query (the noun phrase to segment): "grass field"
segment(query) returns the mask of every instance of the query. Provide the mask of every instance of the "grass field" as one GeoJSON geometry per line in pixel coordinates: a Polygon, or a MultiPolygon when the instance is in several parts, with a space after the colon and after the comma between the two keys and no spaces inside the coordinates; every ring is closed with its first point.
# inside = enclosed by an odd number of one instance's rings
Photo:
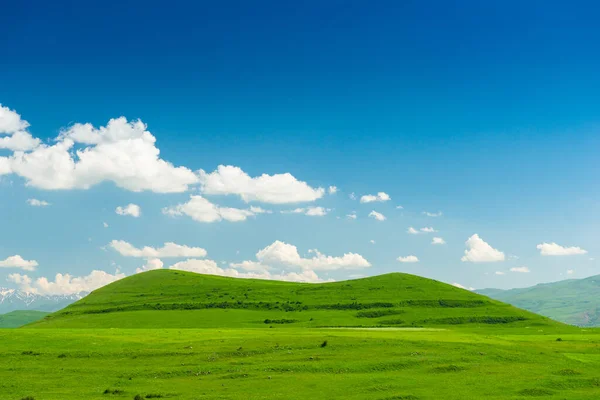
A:
{"type": "Polygon", "coordinates": [[[113,283],[58,313],[24,328],[0,331],[0,399],[34,400],[170,398],[175,399],[477,399],[597,399],[600,394],[600,331],[567,326],[448,285],[409,275],[395,274],[354,281],[314,285],[231,279],[168,271],[154,271],[113,283]]]}
{"type": "Polygon", "coordinates": [[[29,310],[17,310],[4,314],[0,314],[0,328],[14,328],[22,326],[39,320],[49,314],[48,312],[29,310]]]}

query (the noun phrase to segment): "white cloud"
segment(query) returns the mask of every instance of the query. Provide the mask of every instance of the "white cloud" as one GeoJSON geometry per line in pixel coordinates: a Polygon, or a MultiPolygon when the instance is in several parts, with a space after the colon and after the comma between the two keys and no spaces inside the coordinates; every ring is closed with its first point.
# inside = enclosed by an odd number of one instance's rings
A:
{"type": "Polygon", "coordinates": [[[472,287],[468,287],[468,288],[458,283],[452,283],[452,285],[458,288],[464,289],[466,290],[473,291],[476,290],[472,287]]]}
{"type": "Polygon", "coordinates": [[[329,186],[328,190],[329,194],[333,194],[337,193],[338,189],[336,186],[329,186]]]}
{"type": "Polygon", "coordinates": [[[391,198],[387,193],[383,192],[378,192],[377,195],[363,195],[360,199],[360,203],[381,202],[383,202],[391,200],[391,198]]]}
{"type": "Polygon", "coordinates": [[[356,220],[357,219],[357,215],[355,211],[354,211],[351,213],[346,215],[347,218],[350,219],[356,220]]]}
{"type": "Polygon", "coordinates": [[[438,217],[442,216],[442,212],[440,211],[436,213],[435,213],[424,211],[423,214],[429,217],[438,217]]]}
{"type": "Polygon", "coordinates": [[[386,219],[386,217],[384,215],[373,210],[369,213],[369,217],[371,217],[379,221],[385,221],[386,219]]]}
{"type": "Polygon", "coordinates": [[[366,268],[372,266],[369,262],[359,254],[353,253],[346,253],[340,257],[327,256],[316,250],[309,251],[316,255],[310,258],[304,258],[299,255],[296,246],[279,241],[275,242],[256,253],[257,260],[265,265],[274,266],[283,266],[298,267],[303,269],[320,270],[354,269],[361,268],[366,268]]]}
{"type": "Polygon", "coordinates": [[[328,214],[331,210],[332,209],[326,209],[322,207],[310,207],[306,208],[298,208],[291,210],[285,210],[279,211],[283,214],[303,214],[307,216],[324,216],[328,214]]]}
{"type": "Polygon", "coordinates": [[[205,223],[209,223],[218,222],[224,220],[232,222],[238,222],[245,221],[248,217],[269,212],[259,208],[242,209],[225,207],[221,207],[212,203],[205,198],[199,195],[192,195],[187,203],[179,204],[172,207],[163,208],[162,213],[173,217],[178,216],[187,216],[198,222],[205,223]]]}
{"type": "Polygon", "coordinates": [[[569,269],[568,271],[567,269],[567,274],[570,274],[568,275],[574,274],[575,271],[573,269],[569,269]]]}
{"type": "Polygon", "coordinates": [[[208,254],[205,249],[198,247],[190,247],[186,245],[181,245],[171,242],[164,243],[163,247],[157,248],[146,246],[140,249],[125,241],[121,240],[112,240],[109,244],[110,247],[125,257],[152,258],[188,257],[204,257],[208,254]]]}
{"type": "Polygon", "coordinates": [[[349,194],[349,198],[352,200],[356,200],[356,196],[354,192],[353,192],[349,194]]]}
{"type": "Polygon", "coordinates": [[[35,199],[28,199],[27,202],[30,206],[37,207],[44,207],[52,205],[46,201],[35,199]]]}
{"type": "Polygon", "coordinates": [[[164,264],[161,260],[156,258],[148,259],[145,265],[141,267],[136,269],[135,273],[140,273],[152,270],[161,269],[163,268],[164,264]]]}
{"type": "Polygon", "coordinates": [[[110,226],[105,222],[103,222],[103,226],[104,228],[108,228],[110,226]]]}
{"type": "Polygon", "coordinates": [[[556,256],[575,255],[586,254],[587,251],[579,247],[564,247],[559,245],[555,243],[543,243],[536,246],[540,251],[540,254],[544,256],[556,256]]]}
{"type": "Polygon", "coordinates": [[[103,182],[108,181],[115,183],[118,187],[135,192],[150,191],[162,193],[183,192],[198,181],[198,177],[190,170],[184,167],[176,167],[159,157],[160,151],[155,145],[156,139],[147,129],[146,125],[141,121],[128,122],[126,118],[120,117],[109,121],[106,127],[95,128],[90,124],[75,124],[67,129],[63,129],[53,145],[40,144],[32,148],[14,152],[8,159],[9,168],[11,172],[25,179],[28,186],[49,190],[86,189],[103,182]]]}
{"type": "Polygon", "coordinates": [[[376,243],[375,240],[370,240],[370,241],[371,244],[375,244],[376,243]]]}
{"type": "Polygon", "coordinates": [[[413,255],[408,255],[410,256],[403,257],[401,256],[397,258],[397,261],[404,263],[414,263],[419,262],[419,258],[413,255]]]}
{"type": "Polygon", "coordinates": [[[236,269],[232,268],[222,269],[212,260],[204,260],[191,259],[174,264],[169,269],[181,270],[191,272],[238,278],[257,279],[302,282],[311,283],[324,282],[313,270],[304,270],[298,273],[292,272],[277,274],[273,274],[266,268],[259,263],[250,262],[246,262],[238,264],[231,264],[231,266],[244,269],[243,263],[246,267],[245,270],[250,272],[240,272],[236,269]]]}
{"type": "Polygon", "coordinates": [[[116,214],[123,216],[133,216],[131,217],[137,218],[141,216],[141,207],[135,204],[131,203],[126,206],[123,207],[119,206],[115,209],[116,214]]]}
{"type": "Polygon", "coordinates": [[[401,209],[405,208],[401,205],[398,205],[397,207],[396,205],[396,209],[401,209]]]}
{"type": "MultiPolygon", "coordinates": [[[[29,123],[21,118],[21,116],[15,111],[3,106],[0,103],[0,149],[6,149],[14,151],[25,151],[30,150],[36,147],[40,144],[40,140],[31,136],[27,129],[29,127],[29,123]]],[[[3,167],[0,167],[0,174],[2,174],[3,167]]]]}
{"type": "Polygon", "coordinates": [[[446,243],[444,239],[440,237],[434,237],[433,236],[431,245],[442,245],[446,243]]]}
{"type": "Polygon", "coordinates": [[[39,265],[37,261],[33,260],[27,260],[23,259],[20,255],[15,255],[9,257],[4,260],[0,260],[0,268],[17,268],[29,271],[33,271],[39,265]]]}
{"type": "Polygon", "coordinates": [[[44,295],[62,295],[74,294],[82,292],[90,292],[101,287],[125,277],[125,274],[117,272],[113,274],[98,270],[94,270],[89,275],[80,277],[75,277],[69,274],[56,274],[54,281],[51,281],[44,277],[37,278],[34,282],[28,275],[12,274],[8,275],[8,280],[16,284],[24,291],[44,295]]]}
{"type": "Polygon", "coordinates": [[[478,234],[473,234],[466,242],[467,250],[465,250],[465,254],[460,260],[464,262],[491,262],[504,261],[505,257],[504,253],[492,247],[486,242],[481,239],[478,234]]]}
{"type": "Polygon", "coordinates": [[[251,213],[256,214],[271,214],[273,213],[272,210],[266,210],[260,207],[256,206],[251,206],[249,210],[251,213]]]}
{"type": "Polygon", "coordinates": [[[501,271],[496,271],[495,274],[498,275],[505,275],[505,273],[501,271]]]}
{"type": "Polygon", "coordinates": [[[512,267],[514,268],[510,268],[511,273],[512,272],[524,273],[528,273],[531,271],[526,267],[512,267]]]}
{"type": "Polygon", "coordinates": [[[271,175],[265,174],[252,178],[238,167],[220,165],[214,172],[210,173],[200,170],[199,175],[202,193],[212,195],[238,195],[246,202],[257,201],[275,204],[279,204],[315,201],[324,196],[325,188],[313,188],[305,182],[297,180],[294,176],[288,173],[271,175]]]}
{"type": "Polygon", "coordinates": [[[438,231],[436,230],[432,227],[423,227],[425,228],[420,228],[420,231],[426,233],[434,233],[438,231]]]}
{"type": "Polygon", "coordinates": [[[411,226],[411,227],[408,228],[407,233],[415,235],[419,233],[419,231],[418,231],[411,226]]]}

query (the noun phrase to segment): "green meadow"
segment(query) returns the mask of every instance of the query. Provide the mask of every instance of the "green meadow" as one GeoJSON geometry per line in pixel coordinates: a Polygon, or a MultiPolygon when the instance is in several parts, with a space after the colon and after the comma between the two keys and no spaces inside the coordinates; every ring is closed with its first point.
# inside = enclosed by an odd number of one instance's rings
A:
{"type": "Polygon", "coordinates": [[[108,285],[65,309],[19,329],[0,330],[0,399],[132,399],[161,398],[184,399],[447,399],[595,399],[600,397],[600,331],[568,326],[446,284],[406,274],[392,274],[350,281],[321,284],[306,284],[226,278],[175,271],[159,270],[136,275],[108,285]]]}

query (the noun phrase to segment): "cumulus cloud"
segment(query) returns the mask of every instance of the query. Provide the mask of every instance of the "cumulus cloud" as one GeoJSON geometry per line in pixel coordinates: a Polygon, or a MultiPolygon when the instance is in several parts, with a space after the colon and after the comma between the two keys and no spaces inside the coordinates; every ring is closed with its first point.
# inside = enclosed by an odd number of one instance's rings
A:
{"type": "Polygon", "coordinates": [[[155,145],[156,139],[147,129],[146,125],[140,120],[130,122],[124,117],[109,120],[105,127],[96,128],[89,124],[77,123],[68,128],[62,130],[52,145],[40,144],[28,149],[15,150],[8,160],[10,172],[18,175],[26,180],[27,185],[46,190],[86,189],[103,182],[109,181],[124,189],[136,192],[149,191],[161,193],[184,192],[192,185],[198,183],[198,177],[190,170],[184,167],[176,167],[159,157],[160,151],[155,145]]]}
{"type": "Polygon", "coordinates": [[[433,236],[431,245],[441,245],[446,243],[444,239],[440,237],[434,237],[433,236]]]}
{"type": "Polygon", "coordinates": [[[123,216],[131,216],[135,218],[137,218],[141,216],[141,207],[135,204],[131,203],[126,206],[123,207],[119,206],[115,209],[116,214],[123,216]]]}
{"type": "Polygon", "coordinates": [[[411,227],[408,228],[407,233],[415,235],[419,233],[420,232],[416,230],[416,229],[411,226],[411,227]]]}
{"type": "Polygon", "coordinates": [[[376,243],[375,240],[370,240],[370,241],[371,244],[375,244],[376,243]]]}
{"type": "Polygon", "coordinates": [[[379,192],[375,195],[363,195],[360,199],[360,203],[383,202],[391,200],[391,198],[387,193],[383,192],[379,192]]]}
{"type": "Polygon", "coordinates": [[[337,193],[338,189],[336,186],[329,186],[328,190],[329,194],[333,194],[337,193]]]}
{"type": "Polygon", "coordinates": [[[396,206],[396,209],[403,209],[405,208],[401,205],[396,206]]]}
{"type": "Polygon", "coordinates": [[[467,250],[465,250],[465,254],[460,260],[464,262],[491,262],[504,261],[505,257],[504,253],[496,249],[495,249],[486,242],[480,238],[478,234],[473,234],[466,242],[467,250]]]}
{"type": "Polygon", "coordinates": [[[505,275],[505,273],[501,271],[496,271],[495,274],[498,275],[505,275]]]}
{"type": "MultiPolygon", "coordinates": [[[[6,149],[14,151],[25,151],[30,150],[36,147],[40,144],[40,140],[32,137],[32,136],[27,130],[29,126],[28,122],[22,119],[20,115],[15,111],[3,106],[0,103],[0,149],[6,149]]],[[[3,167],[0,167],[0,174],[2,174],[3,167]]]]}
{"type": "Polygon", "coordinates": [[[403,257],[401,256],[397,258],[397,262],[398,261],[402,263],[414,263],[419,262],[419,258],[413,255],[408,255],[410,256],[403,257]]]}
{"type": "Polygon", "coordinates": [[[203,223],[209,223],[218,222],[223,220],[233,222],[238,222],[245,221],[248,217],[270,212],[258,207],[246,209],[242,209],[226,207],[222,207],[212,203],[207,199],[199,195],[192,195],[187,203],[179,204],[172,207],[163,208],[162,213],[173,217],[180,216],[187,216],[195,221],[203,223]]]}
{"type": "Polygon", "coordinates": [[[309,216],[324,216],[328,214],[331,210],[330,209],[326,209],[322,207],[310,207],[306,208],[298,208],[291,210],[284,210],[280,212],[283,214],[303,214],[309,216]]]}
{"type": "Polygon", "coordinates": [[[351,213],[346,215],[347,218],[350,219],[355,220],[357,219],[357,215],[355,211],[351,212],[351,213]]]}
{"type": "Polygon", "coordinates": [[[540,254],[544,256],[556,256],[577,255],[586,254],[587,251],[579,247],[564,247],[555,243],[543,243],[537,245],[537,249],[540,250],[540,254]]]}
{"type": "Polygon", "coordinates": [[[252,178],[239,167],[220,165],[214,172],[208,173],[203,170],[199,170],[199,177],[202,193],[209,195],[238,195],[246,202],[258,201],[266,203],[277,204],[308,202],[314,201],[322,197],[326,193],[324,188],[313,188],[305,182],[297,180],[294,176],[289,173],[270,175],[265,174],[252,178]]]}
{"type": "Polygon", "coordinates": [[[357,197],[356,196],[354,192],[353,192],[349,194],[349,198],[352,200],[356,200],[357,197]]]}
{"type": "Polygon", "coordinates": [[[426,233],[433,233],[438,231],[436,230],[432,227],[423,227],[425,228],[420,228],[420,231],[426,233]]]}
{"type": "Polygon", "coordinates": [[[33,271],[39,265],[37,261],[33,260],[27,260],[23,259],[20,255],[16,255],[8,257],[4,260],[0,260],[0,268],[17,268],[22,269],[28,271],[33,271]]]}
{"type": "Polygon", "coordinates": [[[108,228],[110,226],[105,222],[103,222],[103,226],[104,228],[108,228]]]}
{"type": "Polygon", "coordinates": [[[28,199],[27,202],[30,206],[37,207],[44,207],[52,205],[49,202],[41,200],[35,199],[28,199]]]}
{"type": "Polygon", "coordinates": [[[161,269],[163,268],[164,264],[161,259],[154,258],[152,259],[147,260],[146,264],[141,267],[137,268],[136,269],[135,273],[140,273],[152,270],[161,269]]]}
{"type": "Polygon", "coordinates": [[[424,211],[423,214],[429,217],[438,217],[442,216],[442,212],[440,211],[436,213],[435,213],[424,211]]]}
{"type": "Polygon", "coordinates": [[[526,267],[512,267],[514,268],[510,268],[511,273],[512,272],[524,273],[528,273],[531,271],[526,267]]]}
{"type": "Polygon", "coordinates": [[[204,257],[208,254],[205,249],[198,247],[190,247],[186,245],[181,245],[171,242],[164,243],[163,247],[157,248],[146,246],[142,248],[137,248],[128,242],[121,240],[112,240],[109,244],[109,246],[123,256],[128,257],[148,258],[153,259],[159,258],[182,257],[204,257]]]}
{"type": "Polygon", "coordinates": [[[458,288],[464,289],[466,290],[473,291],[476,290],[472,287],[468,287],[468,288],[458,283],[452,283],[452,285],[458,288]]]}
{"type": "Polygon", "coordinates": [[[567,274],[570,274],[568,275],[574,274],[575,271],[573,269],[569,269],[568,271],[567,269],[567,274]]]}
{"type": "Polygon", "coordinates": [[[8,280],[18,285],[22,291],[44,295],[66,295],[84,292],[89,292],[125,277],[125,274],[117,272],[113,274],[98,270],[93,270],[89,275],[78,277],[67,274],[57,273],[53,281],[45,277],[41,277],[34,280],[27,275],[11,274],[8,276],[8,280]]]}
{"type": "Polygon", "coordinates": [[[373,210],[369,213],[369,217],[371,217],[379,221],[385,221],[386,219],[386,217],[382,214],[373,210]]]}

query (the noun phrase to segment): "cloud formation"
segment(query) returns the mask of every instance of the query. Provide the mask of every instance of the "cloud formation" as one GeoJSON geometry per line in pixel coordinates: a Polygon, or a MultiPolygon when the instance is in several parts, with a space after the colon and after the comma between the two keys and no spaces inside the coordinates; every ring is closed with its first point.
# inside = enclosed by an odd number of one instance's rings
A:
{"type": "Polygon", "coordinates": [[[16,255],[8,257],[4,260],[0,260],[0,268],[17,268],[22,269],[28,271],[33,271],[39,265],[37,261],[33,260],[27,260],[23,259],[20,255],[16,255]]]}
{"type": "MultiPolygon", "coordinates": [[[[27,151],[36,147],[40,144],[40,140],[32,137],[32,136],[27,130],[29,126],[28,122],[22,119],[20,115],[15,111],[1,105],[0,103],[0,149],[7,149],[13,151],[27,151]]],[[[2,167],[0,167],[0,172],[1,174],[2,167]]]]}
{"type": "Polygon", "coordinates": [[[410,256],[403,257],[401,256],[397,258],[397,262],[398,261],[402,263],[414,263],[419,262],[419,258],[413,255],[408,255],[410,256]]]}
{"type": "Polygon", "coordinates": [[[558,256],[577,255],[586,254],[587,251],[579,247],[564,247],[555,243],[543,243],[536,246],[542,256],[558,256]]]}
{"type": "Polygon", "coordinates": [[[64,295],[75,294],[83,292],[89,292],[125,277],[125,274],[116,272],[115,274],[111,274],[104,271],[97,270],[93,270],[89,275],[77,277],[69,274],[56,274],[53,282],[45,277],[41,277],[34,280],[27,275],[11,274],[8,276],[8,280],[18,285],[20,289],[26,292],[34,293],[44,295],[64,295]]]}
{"type": "Polygon", "coordinates": [[[188,202],[165,208],[162,209],[163,214],[174,217],[181,216],[187,216],[195,221],[203,223],[211,223],[223,221],[236,222],[245,221],[248,217],[271,212],[258,207],[251,207],[248,209],[242,209],[226,207],[222,207],[212,203],[207,199],[199,195],[192,195],[188,202]]]}
{"type": "Polygon", "coordinates": [[[370,195],[372,194],[364,195],[360,198],[360,203],[382,202],[383,202],[391,200],[391,198],[387,193],[383,192],[379,192],[375,195],[370,195]]]}
{"type": "Polygon", "coordinates": [[[137,218],[141,216],[141,207],[135,204],[131,203],[126,206],[122,207],[123,206],[119,206],[115,209],[115,213],[122,216],[131,216],[135,218],[137,218]]]}
{"type": "Polygon", "coordinates": [[[204,257],[208,254],[205,249],[198,247],[190,247],[185,245],[181,245],[171,242],[164,243],[163,247],[157,248],[146,246],[140,249],[125,241],[121,240],[112,240],[109,244],[109,246],[123,256],[128,257],[133,257],[154,259],[159,258],[182,257],[204,257]]]}
{"type": "Polygon", "coordinates": [[[30,206],[37,207],[46,207],[51,205],[49,202],[41,200],[35,199],[28,199],[27,202],[30,206]]]}
{"type": "Polygon", "coordinates": [[[436,213],[435,213],[424,211],[423,214],[429,217],[438,217],[442,216],[442,212],[440,211],[436,213]]]}
{"type": "Polygon", "coordinates": [[[461,259],[464,262],[493,262],[504,261],[505,257],[504,253],[496,249],[495,249],[486,242],[480,238],[478,234],[473,234],[466,242],[467,249],[461,259]]]}
{"type": "Polygon", "coordinates": [[[274,204],[279,204],[305,202],[312,202],[324,196],[325,188],[313,188],[305,182],[297,180],[294,176],[289,173],[270,175],[265,174],[252,178],[239,167],[220,165],[214,172],[208,173],[203,170],[199,170],[199,179],[202,193],[208,195],[238,195],[246,202],[256,201],[274,204]]]}
{"type": "Polygon", "coordinates": [[[379,221],[385,221],[386,219],[386,217],[382,214],[373,210],[373,211],[370,212],[368,216],[375,219],[379,221]]]}
{"type": "Polygon", "coordinates": [[[442,245],[446,243],[444,239],[440,237],[434,237],[433,236],[431,245],[442,245]]]}
{"type": "Polygon", "coordinates": [[[324,216],[328,214],[331,210],[330,209],[326,209],[322,207],[310,207],[306,208],[298,208],[291,210],[284,210],[280,212],[283,214],[303,214],[307,216],[324,216]]]}
{"type": "Polygon", "coordinates": [[[470,287],[468,287],[468,288],[458,283],[452,283],[452,286],[456,286],[455,287],[471,291],[474,291],[475,289],[476,288],[470,287]]]}
{"type": "Polygon", "coordinates": [[[528,273],[531,271],[526,267],[512,267],[514,268],[510,268],[511,273],[512,272],[524,273],[528,273]]]}

